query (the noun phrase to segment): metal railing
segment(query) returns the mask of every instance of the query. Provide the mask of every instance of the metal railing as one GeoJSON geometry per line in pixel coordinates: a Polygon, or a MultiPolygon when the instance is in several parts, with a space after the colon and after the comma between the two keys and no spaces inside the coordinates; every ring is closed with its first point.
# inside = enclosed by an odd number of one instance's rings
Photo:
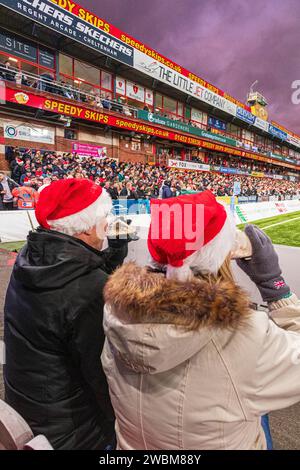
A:
{"type": "Polygon", "coordinates": [[[90,92],[80,89],[80,87],[75,87],[64,82],[55,80],[50,72],[39,75],[23,72],[18,69],[11,67],[8,69],[0,64],[0,79],[13,83],[20,87],[28,87],[41,92],[53,94],[70,100],[86,104],[91,107],[98,109],[105,109],[114,112],[120,113],[129,117],[137,117],[138,109],[133,107],[126,103],[119,100],[113,100],[107,97],[108,91],[106,93],[106,97],[104,91],[99,89],[99,93],[96,92],[96,88],[91,88],[90,92]]]}

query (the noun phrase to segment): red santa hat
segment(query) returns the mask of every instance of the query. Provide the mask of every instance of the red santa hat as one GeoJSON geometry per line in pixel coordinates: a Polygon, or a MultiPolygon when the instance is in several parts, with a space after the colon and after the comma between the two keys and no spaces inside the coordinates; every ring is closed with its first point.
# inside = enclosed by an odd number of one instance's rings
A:
{"type": "Polygon", "coordinates": [[[54,182],[45,188],[40,194],[36,207],[36,217],[40,225],[44,228],[49,229],[51,228],[72,235],[75,233],[81,233],[96,225],[97,220],[108,215],[111,208],[111,199],[104,189],[87,179],[79,179],[69,178],[71,179],[61,180],[54,182]]]}
{"type": "Polygon", "coordinates": [[[236,228],[234,222],[223,205],[219,203],[209,190],[202,193],[181,196],[164,200],[152,200],[151,205],[151,224],[148,239],[148,249],[154,261],[161,265],[167,266],[167,277],[185,280],[192,275],[191,269],[203,273],[211,273],[216,274],[235,245],[236,228]]]}

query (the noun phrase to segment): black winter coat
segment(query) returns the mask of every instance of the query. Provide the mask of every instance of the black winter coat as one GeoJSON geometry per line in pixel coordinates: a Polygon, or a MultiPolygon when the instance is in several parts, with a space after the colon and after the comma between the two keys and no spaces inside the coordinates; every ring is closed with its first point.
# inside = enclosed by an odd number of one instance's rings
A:
{"type": "Polygon", "coordinates": [[[4,370],[6,401],[21,414],[31,427],[34,434],[45,434],[55,449],[104,449],[114,438],[114,417],[110,402],[106,380],[101,365],[100,358],[104,342],[104,334],[102,325],[103,313],[103,288],[109,274],[122,263],[127,254],[127,245],[119,249],[108,249],[100,253],[77,239],[55,232],[39,229],[29,235],[27,244],[18,256],[11,278],[6,297],[4,334],[6,347],[6,363],[4,370]]]}

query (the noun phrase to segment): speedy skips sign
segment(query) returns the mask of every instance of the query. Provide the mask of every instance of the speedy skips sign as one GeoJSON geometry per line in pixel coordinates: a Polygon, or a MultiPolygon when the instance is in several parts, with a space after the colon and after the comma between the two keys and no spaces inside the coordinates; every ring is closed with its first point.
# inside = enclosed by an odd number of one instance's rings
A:
{"type": "Polygon", "coordinates": [[[46,0],[1,0],[0,4],[17,12],[40,24],[68,37],[80,43],[128,65],[133,66],[133,61],[134,51],[132,47],[126,44],[104,31],[80,18],[66,11],[52,1],[46,0]]]}

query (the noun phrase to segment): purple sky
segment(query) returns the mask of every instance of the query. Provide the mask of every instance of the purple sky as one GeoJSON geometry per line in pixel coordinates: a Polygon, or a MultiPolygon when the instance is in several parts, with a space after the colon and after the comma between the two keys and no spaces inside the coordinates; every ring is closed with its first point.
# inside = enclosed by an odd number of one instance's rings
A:
{"type": "Polygon", "coordinates": [[[77,0],[80,4],[139,40],[147,44],[161,53],[240,100],[244,102],[250,86],[255,80],[259,81],[257,89],[263,93],[269,102],[269,120],[274,120],[300,134],[300,105],[293,105],[291,101],[291,85],[294,80],[300,80],[300,62],[299,58],[300,40],[300,0],[254,0],[250,1],[242,0],[102,0],[77,0]]]}

